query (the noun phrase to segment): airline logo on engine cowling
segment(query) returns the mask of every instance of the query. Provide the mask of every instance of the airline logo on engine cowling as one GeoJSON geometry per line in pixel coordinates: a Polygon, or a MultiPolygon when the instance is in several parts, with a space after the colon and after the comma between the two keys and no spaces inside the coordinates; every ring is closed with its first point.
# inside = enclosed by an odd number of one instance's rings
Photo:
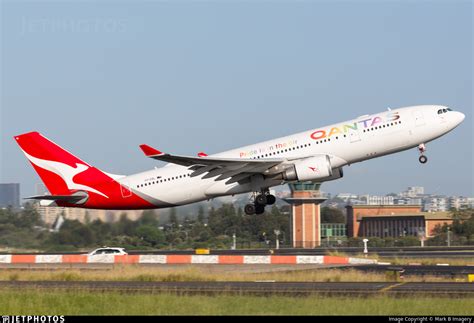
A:
{"type": "Polygon", "coordinates": [[[351,130],[356,131],[359,129],[364,129],[378,125],[383,123],[395,121],[400,119],[400,115],[396,112],[391,112],[385,116],[376,116],[365,119],[349,124],[345,124],[334,127],[327,129],[318,130],[312,133],[311,133],[310,137],[315,140],[323,139],[328,138],[335,135],[340,135],[345,134],[351,130]]]}

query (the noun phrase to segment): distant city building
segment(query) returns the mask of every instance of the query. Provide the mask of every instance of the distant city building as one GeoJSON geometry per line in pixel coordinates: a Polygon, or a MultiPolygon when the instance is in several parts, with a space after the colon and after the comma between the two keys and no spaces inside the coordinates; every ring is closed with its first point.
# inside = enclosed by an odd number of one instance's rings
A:
{"type": "Polygon", "coordinates": [[[369,195],[365,195],[364,198],[367,205],[393,205],[394,203],[394,197],[392,196],[381,196],[369,195]]]}
{"type": "Polygon", "coordinates": [[[444,212],[449,210],[449,199],[446,197],[428,197],[423,199],[423,203],[422,205],[423,211],[428,212],[444,212]]]}
{"type": "Polygon", "coordinates": [[[1,183],[0,186],[0,208],[5,208],[9,207],[18,208],[20,207],[20,184],[18,183],[1,183]]]}
{"type": "Polygon", "coordinates": [[[406,197],[415,197],[419,196],[424,195],[424,187],[412,186],[414,187],[408,187],[406,191],[403,192],[399,195],[406,197]]]}
{"type": "Polygon", "coordinates": [[[394,203],[392,204],[399,205],[422,205],[422,198],[417,198],[399,197],[394,197],[394,203]]]}
{"type": "Polygon", "coordinates": [[[59,219],[57,218],[61,216],[66,220],[77,220],[82,223],[86,223],[88,221],[100,220],[104,222],[114,222],[119,221],[122,214],[126,214],[127,218],[134,221],[141,217],[143,210],[101,210],[93,209],[75,208],[53,207],[42,206],[38,203],[34,203],[34,207],[38,212],[42,221],[50,227],[59,219]]]}
{"type": "Polygon", "coordinates": [[[474,208],[474,198],[470,197],[459,197],[453,196],[449,198],[449,209],[453,208],[459,210],[470,208],[474,208]]]}
{"type": "Polygon", "coordinates": [[[341,199],[345,201],[347,201],[351,199],[358,199],[358,195],[350,193],[340,193],[335,196],[335,197],[341,199]]]}

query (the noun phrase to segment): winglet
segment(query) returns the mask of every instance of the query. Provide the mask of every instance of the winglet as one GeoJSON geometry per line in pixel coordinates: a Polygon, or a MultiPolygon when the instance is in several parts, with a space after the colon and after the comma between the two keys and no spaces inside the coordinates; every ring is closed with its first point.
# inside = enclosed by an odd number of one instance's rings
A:
{"type": "Polygon", "coordinates": [[[207,157],[208,155],[207,154],[203,152],[200,152],[196,155],[199,157],[207,157]]]}
{"type": "Polygon", "coordinates": [[[163,152],[160,151],[156,149],[145,144],[141,144],[140,147],[146,156],[163,155],[163,152]]]}

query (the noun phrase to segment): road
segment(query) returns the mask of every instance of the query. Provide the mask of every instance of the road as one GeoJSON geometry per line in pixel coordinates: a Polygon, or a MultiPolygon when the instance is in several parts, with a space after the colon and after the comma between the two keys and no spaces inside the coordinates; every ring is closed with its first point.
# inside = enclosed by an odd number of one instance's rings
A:
{"type": "MultiPolygon", "coordinates": [[[[472,258],[474,263],[474,246],[452,247],[401,247],[371,248],[369,247],[369,256],[376,255],[380,257],[393,258],[397,257],[406,258],[472,258]]],[[[351,255],[359,255],[363,253],[363,248],[354,247],[334,248],[319,247],[314,249],[292,248],[270,249],[260,249],[214,250],[210,250],[210,255],[267,255],[271,254],[280,255],[327,255],[337,253],[351,255]]],[[[129,254],[141,254],[170,255],[188,255],[195,254],[195,250],[169,250],[137,251],[129,251],[129,254]]],[[[27,253],[33,255],[50,254],[78,254],[81,252],[61,253],[27,253]]],[[[0,253],[0,254],[10,254],[8,253],[0,253]]]]}

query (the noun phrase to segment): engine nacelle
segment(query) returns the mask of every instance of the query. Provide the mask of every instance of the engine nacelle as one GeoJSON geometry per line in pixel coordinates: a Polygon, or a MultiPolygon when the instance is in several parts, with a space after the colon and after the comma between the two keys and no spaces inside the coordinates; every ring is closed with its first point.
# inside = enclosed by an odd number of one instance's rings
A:
{"type": "Polygon", "coordinates": [[[318,179],[318,181],[323,182],[335,180],[343,177],[343,168],[341,167],[339,168],[333,169],[332,176],[326,178],[318,179]]]}
{"type": "MultiPolygon", "coordinates": [[[[327,178],[331,178],[333,176],[333,172],[330,161],[329,156],[325,155],[321,155],[304,159],[297,162],[291,167],[286,170],[283,174],[283,178],[288,181],[315,181],[327,178]]],[[[342,178],[342,171],[341,176],[342,178]]]]}

